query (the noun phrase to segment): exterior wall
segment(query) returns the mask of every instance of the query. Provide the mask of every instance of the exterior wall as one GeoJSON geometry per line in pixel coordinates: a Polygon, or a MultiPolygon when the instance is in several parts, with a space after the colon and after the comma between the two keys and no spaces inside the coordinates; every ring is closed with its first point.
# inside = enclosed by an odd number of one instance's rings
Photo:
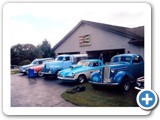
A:
{"type": "Polygon", "coordinates": [[[131,53],[136,52],[141,52],[141,50],[144,50],[140,48],[140,49],[135,46],[130,45],[128,42],[130,39],[116,34],[111,32],[108,32],[98,28],[90,26],[86,24],[82,24],[78,29],[74,31],[74,33],[65,40],[55,51],[56,54],[64,52],[70,52],[79,51],[81,53],[86,53],[86,51],[104,50],[117,49],[125,49],[125,52],[130,51],[131,53]],[[80,47],[79,42],[79,36],[87,35],[88,33],[90,36],[91,46],[80,47]]]}
{"type": "Polygon", "coordinates": [[[127,50],[131,52],[129,53],[133,53],[138,54],[142,56],[144,59],[144,47],[142,46],[136,46],[132,44],[129,44],[129,49],[127,50]]]}

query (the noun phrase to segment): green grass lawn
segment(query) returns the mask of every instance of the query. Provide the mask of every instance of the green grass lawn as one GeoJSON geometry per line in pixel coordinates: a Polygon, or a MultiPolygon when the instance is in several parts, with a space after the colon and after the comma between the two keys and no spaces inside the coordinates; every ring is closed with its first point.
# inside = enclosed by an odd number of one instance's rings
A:
{"type": "Polygon", "coordinates": [[[65,92],[61,94],[62,98],[66,99],[65,100],[70,102],[78,106],[99,107],[137,107],[136,96],[138,92],[138,91],[133,88],[133,87],[126,93],[119,92],[117,89],[117,87],[113,87],[107,88],[109,87],[103,87],[103,89],[96,89],[92,88],[92,85],[88,83],[87,83],[79,85],[80,86],[85,86],[86,88],[86,90],[82,92],[78,92],[73,94],[70,94],[65,91],[65,92]]]}
{"type": "Polygon", "coordinates": [[[11,69],[11,74],[16,74],[20,71],[18,69],[11,69]]]}

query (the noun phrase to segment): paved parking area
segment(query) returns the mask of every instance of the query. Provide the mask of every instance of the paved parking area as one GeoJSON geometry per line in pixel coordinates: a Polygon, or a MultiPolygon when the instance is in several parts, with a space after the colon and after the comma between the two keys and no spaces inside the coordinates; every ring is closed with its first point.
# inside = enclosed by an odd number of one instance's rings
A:
{"type": "Polygon", "coordinates": [[[62,98],[61,97],[61,93],[62,93],[67,89],[74,86],[74,84],[65,84],[58,80],[46,80],[42,77],[41,79],[40,77],[35,80],[31,81],[28,81],[28,77],[26,75],[18,74],[13,74],[15,75],[11,75],[11,107],[72,107],[76,106],[66,101],[62,98]]]}

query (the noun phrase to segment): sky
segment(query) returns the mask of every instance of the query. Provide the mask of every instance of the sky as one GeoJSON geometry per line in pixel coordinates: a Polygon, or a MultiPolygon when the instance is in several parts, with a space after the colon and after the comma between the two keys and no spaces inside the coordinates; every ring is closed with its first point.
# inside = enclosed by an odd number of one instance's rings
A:
{"type": "Polygon", "coordinates": [[[41,44],[44,39],[48,40],[52,47],[57,43],[70,31],[82,20],[85,20],[115,25],[127,27],[134,27],[141,26],[145,25],[146,8],[147,4],[137,3],[6,3],[3,7],[3,40],[7,41],[10,46],[15,45],[19,43],[21,44],[30,43],[36,45],[41,44]]]}

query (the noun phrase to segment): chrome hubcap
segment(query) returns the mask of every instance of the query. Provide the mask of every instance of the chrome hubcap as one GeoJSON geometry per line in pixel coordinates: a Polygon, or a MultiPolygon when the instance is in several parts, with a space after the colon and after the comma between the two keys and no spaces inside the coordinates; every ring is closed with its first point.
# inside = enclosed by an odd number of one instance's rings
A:
{"type": "Polygon", "coordinates": [[[84,77],[80,77],[79,80],[80,83],[83,83],[84,81],[84,77]]]}
{"type": "Polygon", "coordinates": [[[40,70],[38,73],[39,76],[43,76],[42,72],[40,70]]]}
{"type": "Polygon", "coordinates": [[[128,91],[130,86],[129,83],[130,82],[126,82],[124,85],[124,90],[127,91],[128,91]]]}

